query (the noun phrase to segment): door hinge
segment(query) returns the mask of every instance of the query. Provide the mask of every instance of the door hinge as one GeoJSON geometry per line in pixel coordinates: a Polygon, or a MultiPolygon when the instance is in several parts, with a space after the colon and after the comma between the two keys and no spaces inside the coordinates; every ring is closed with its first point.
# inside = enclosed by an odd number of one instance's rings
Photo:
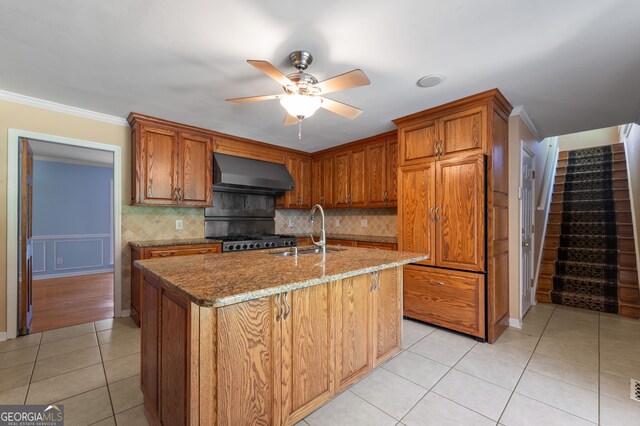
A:
{"type": "Polygon", "coordinates": [[[522,187],[518,187],[518,199],[522,199],[522,187]]]}
{"type": "Polygon", "coordinates": [[[533,225],[531,225],[531,234],[534,234],[535,232],[535,226],[533,225]]]}
{"type": "Polygon", "coordinates": [[[534,281],[532,277],[530,280],[530,287],[533,288],[534,286],[534,281]]]}
{"type": "Polygon", "coordinates": [[[532,179],[535,179],[535,170],[532,170],[531,175],[532,179]]]}

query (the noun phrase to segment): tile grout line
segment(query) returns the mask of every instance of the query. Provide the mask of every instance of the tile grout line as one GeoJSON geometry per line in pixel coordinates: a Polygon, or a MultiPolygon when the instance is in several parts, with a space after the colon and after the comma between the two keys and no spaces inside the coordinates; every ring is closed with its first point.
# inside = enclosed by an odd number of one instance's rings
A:
{"type": "MultiPolygon", "coordinates": [[[[111,394],[111,390],[109,384],[108,378],[107,377],[106,368],[104,363],[104,359],[102,353],[102,348],[98,339],[97,332],[96,330],[96,340],[98,340],[98,347],[100,355],[101,363],[104,376],[107,389],[107,391],[114,421],[117,424],[115,417],[115,411],[111,394]]],[[[95,321],[94,323],[94,330],[95,328],[95,321]]]]}
{"type": "Polygon", "coordinates": [[[524,374],[527,370],[527,368],[542,338],[551,319],[555,313],[556,307],[554,307],[546,322],[544,327],[533,350],[516,383],[507,401],[507,402],[502,410],[497,422],[500,423],[513,396],[516,392],[516,390],[524,374]]]}
{"type": "Polygon", "coordinates": [[[32,382],[33,375],[35,371],[35,367],[38,359],[38,355],[40,350],[40,347],[44,333],[41,333],[38,345],[38,348],[36,352],[36,357],[33,364],[29,378],[29,381],[27,385],[27,391],[24,398],[23,405],[26,405],[26,402],[28,398],[30,389],[32,382]]]}

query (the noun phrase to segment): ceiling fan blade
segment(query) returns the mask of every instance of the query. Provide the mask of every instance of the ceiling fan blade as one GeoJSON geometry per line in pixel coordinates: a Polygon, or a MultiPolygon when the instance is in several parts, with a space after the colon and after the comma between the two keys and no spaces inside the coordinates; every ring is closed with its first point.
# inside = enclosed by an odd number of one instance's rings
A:
{"type": "Polygon", "coordinates": [[[323,100],[321,106],[323,108],[337,114],[349,119],[354,119],[358,116],[363,112],[361,109],[351,106],[347,104],[326,98],[322,97],[323,100]]]}
{"type": "Polygon", "coordinates": [[[287,126],[290,125],[298,124],[299,120],[298,118],[293,116],[287,113],[283,122],[283,125],[287,126]]]}
{"type": "Polygon", "coordinates": [[[315,88],[319,88],[321,90],[320,94],[325,94],[337,91],[345,90],[351,88],[360,86],[369,85],[370,81],[361,69],[356,69],[348,72],[325,80],[314,85],[315,88]]]}
{"type": "Polygon", "coordinates": [[[287,86],[294,85],[283,73],[270,63],[266,61],[262,60],[247,60],[247,62],[258,69],[283,86],[287,86]]]}
{"type": "Polygon", "coordinates": [[[226,99],[226,101],[234,103],[244,103],[261,101],[277,99],[282,95],[263,95],[261,96],[244,97],[238,98],[234,98],[226,99]]]}

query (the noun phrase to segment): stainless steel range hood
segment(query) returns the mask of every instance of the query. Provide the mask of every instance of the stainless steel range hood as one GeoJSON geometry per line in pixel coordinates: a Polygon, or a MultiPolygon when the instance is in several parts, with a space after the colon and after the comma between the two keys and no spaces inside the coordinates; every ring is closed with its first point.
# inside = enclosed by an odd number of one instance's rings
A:
{"type": "Polygon", "coordinates": [[[284,165],[229,155],[214,153],[214,191],[236,192],[240,192],[264,194],[280,194],[292,190],[295,186],[295,182],[284,165]]]}

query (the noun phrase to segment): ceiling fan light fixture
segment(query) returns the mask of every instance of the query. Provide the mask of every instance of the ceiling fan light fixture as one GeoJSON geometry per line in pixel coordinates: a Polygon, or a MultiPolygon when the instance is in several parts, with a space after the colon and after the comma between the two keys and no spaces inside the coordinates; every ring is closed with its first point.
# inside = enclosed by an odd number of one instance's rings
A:
{"type": "Polygon", "coordinates": [[[292,93],[292,94],[284,96],[280,99],[280,104],[287,110],[288,114],[294,117],[298,117],[300,119],[306,118],[312,116],[320,107],[322,103],[322,98],[316,96],[299,94],[297,93],[292,93]]]}

